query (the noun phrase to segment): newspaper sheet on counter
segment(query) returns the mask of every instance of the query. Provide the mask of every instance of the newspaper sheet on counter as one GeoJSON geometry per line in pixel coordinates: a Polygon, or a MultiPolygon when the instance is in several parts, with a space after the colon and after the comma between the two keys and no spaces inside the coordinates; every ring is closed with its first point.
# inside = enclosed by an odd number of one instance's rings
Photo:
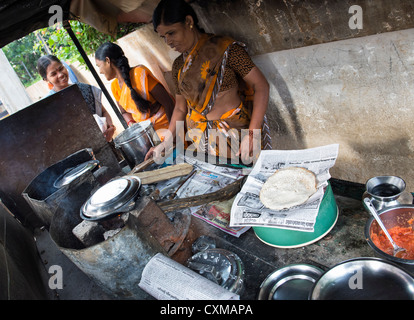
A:
{"type": "Polygon", "coordinates": [[[240,192],[235,199],[231,211],[230,225],[234,227],[258,226],[273,227],[310,232],[314,232],[314,226],[319,209],[324,193],[324,189],[327,185],[330,178],[329,170],[335,163],[338,155],[339,145],[335,144],[326,146],[302,150],[274,150],[262,151],[250,174],[240,192]],[[315,173],[317,178],[318,184],[317,192],[304,204],[287,209],[276,211],[271,210],[265,207],[260,200],[259,196],[261,188],[265,181],[279,169],[292,166],[305,168],[315,173]]]}
{"type": "Polygon", "coordinates": [[[158,253],[148,262],[143,271],[139,287],[158,300],[240,300],[240,296],[227,290],[215,283],[205,278],[197,273],[160,253],[158,253]]]}
{"type": "MultiPolygon", "coordinates": [[[[177,198],[183,198],[215,192],[241,178],[250,172],[250,168],[246,174],[246,169],[238,169],[210,164],[195,158],[180,156],[177,162],[185,162],[193,165],[195,173],[177,190],[175,189],[180,185],[182,178],[178,178],[162,183],[157,186],[160,190],[160,196],[165,197],[169,190],[175,190],[177,198]]],[[[250,228],[242,226],[230,227],[230,213],[234,198],[227,201],[214,202],[200,206],[189,208],[191,214],[203,220],[217,228],[229,234],[238,237],[250,228]]]]}

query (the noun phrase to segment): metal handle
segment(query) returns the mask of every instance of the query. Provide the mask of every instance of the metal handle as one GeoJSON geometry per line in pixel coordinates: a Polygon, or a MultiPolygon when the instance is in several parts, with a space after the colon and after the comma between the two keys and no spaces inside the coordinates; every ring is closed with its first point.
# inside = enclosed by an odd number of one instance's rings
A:
{"type": "Polygon", "coordinates": [[[373,216],[382,229],[393,246],[395,249],[397,246],[388,232],[385,226],[377,213],[377,212],[374,206],[371,201],[367,196],[364,200],[363,200],[366,207],[373,216]]]}
{"type": "Polygon", "coordinates": [[[148,131],[150,131],[146,129],[148,128],[144,129],[144,132],[148,138],[150,142],[152,147],[155,147],[155,145],[153,141],[153,138],[150,136],[148,131]]]}

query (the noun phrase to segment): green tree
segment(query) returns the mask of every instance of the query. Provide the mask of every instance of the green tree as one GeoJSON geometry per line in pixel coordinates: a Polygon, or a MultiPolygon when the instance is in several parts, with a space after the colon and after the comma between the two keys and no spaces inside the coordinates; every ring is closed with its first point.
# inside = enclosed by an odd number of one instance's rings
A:
{"type": "Polygon", "coordinates": [[[16,73],[22,81],[23,85],[27,86],[41,79],[36,70],[37,60],[41,57],[41,53],[36,50],[34,46],[37,40],[35,35],[32,33],[27,36],[17,40],[3,47],[3,51],[16,73]]]}
{"type": "MultiPolygon", "coordinates": [[[[29,86],[33,83],[42,79],[37,71],[37,61],[42,55],[51,54],[68,63],[73,63],[77,61],[87,69],[86,65],[83,59],[71,38],[60,22],[50,27],[38,30],[3,47],[3,51],[25,87],[29,86]]],[[[109,41],[113,41],[133,31],[142,24],[119,24],[116,37],[114,38],[98,31],[94,28],[78,21],[70,21],[71,28],[85,51],[88,55],[93,54],[102,43],[109,41]]]]}
{"type": "MultiPolygon", "coordinates": [[[[38,38],[43,40],[38,42],[35,48],[38,50],[47,52],[55,55],[60,59],[72,63],[77,61],[86,67],[86,65],[83,59],[69,35],[62,25],[59,23],[44,29],[38,30],[38,38]]],[[[98,31],[94,28],[78,21],[69,21],[71,28],[88,56],[94,53],[102,43],[109,41],[115,41],[119,38],[137,29],[141,24],[127,23],[129,24],[119,24],[116,36],[114,37],[111,36],[98,31]]]]}
{"type": "MultiPolygon", "coordinates": [[[[62,25],[59,23],[50,27],[36,31],[38,40],[34,47],[38,52],[52,54],[56,56],[60,59],[69,63],[78,62],[86,67],[86,65],[83,59],[69,35],[62,25]]],[[[70,21],[71,28],[85,51],[88,55],[93,54],[102,43],[109,41],[115,41],[116,39],[106,34],[100,32],[88,25],[77,21],[70,21]]]]}

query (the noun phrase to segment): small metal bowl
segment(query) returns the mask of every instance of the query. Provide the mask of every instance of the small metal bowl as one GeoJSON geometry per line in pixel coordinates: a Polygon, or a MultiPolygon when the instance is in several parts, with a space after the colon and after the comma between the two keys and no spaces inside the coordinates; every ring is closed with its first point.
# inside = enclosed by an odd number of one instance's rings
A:
{"type": "MultiPolygon", "coordinates": [[[[414,205],[402,205],[389,208],[383,210],[378,212],[379,215],[383,223],[388,230],[396,226],[405,227],[412,226],[408,224],[408,220],[414,218],[414,205]]],[[[409,271],[414,268],[414,260],[402,259],[386,253],[379,249],[372,240],[371,235],[373,233],[377,233],[381,230],[378,224],[373,217],[370,217],[365,226],[365,230],[364,231],[366,240],[371,248],[381,257],[391,261],[402,265],[408,267],[409,271]]]]}
{"type": "Polygon", "coordinates": [[[292,264],[277,270],[270,274],[263,282],[260,287],[260,291],[258,296],[258,300],[307,300],[312,287],[319,277],[323,274],[323,270],[314,266],[306,264],[292,264]]]}

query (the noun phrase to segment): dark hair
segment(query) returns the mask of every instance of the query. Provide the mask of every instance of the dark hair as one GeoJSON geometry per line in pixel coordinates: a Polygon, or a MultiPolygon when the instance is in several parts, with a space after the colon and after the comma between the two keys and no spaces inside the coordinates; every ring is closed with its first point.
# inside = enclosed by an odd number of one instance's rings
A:
{"type": "Polygon", "coordinates": [[[42,78],[45,79],[47,78],[47,69],[48,67],[53,61],[61,63],[61,62],[56,56],[52,55],[45,55],[38,59],[37,64],[37,69],[42,78]]]}
{"type": "Polygon", "coordinates": [[[198,28],[201,32],[202,30],[198,25],[198,18],[193,8],[186,1],[182,0],[161,0],[157,6],[153,13],[153,24],[155,32],[159,24],[169,25],[180,22],[185,23],[186,16],[191,16],[194,21],[194,26],[198,28]]]}
{"type": "Polygon", "coordinates": [[[123,51],[121,47],[114,43],[106,42],[99,47],[95,53],[95,58],[99,60],[104,61],[108,57],[113,64],[120,70],[122,76],[125,83],[130,90],[131,96],[137,107],[140,112],[145,113],[150,110],[150,104],[148,100],[143,99],[139,93],[133,88],[129,73],[131,68],[130,68],[127,57],[125,56],[123,51]]]}

